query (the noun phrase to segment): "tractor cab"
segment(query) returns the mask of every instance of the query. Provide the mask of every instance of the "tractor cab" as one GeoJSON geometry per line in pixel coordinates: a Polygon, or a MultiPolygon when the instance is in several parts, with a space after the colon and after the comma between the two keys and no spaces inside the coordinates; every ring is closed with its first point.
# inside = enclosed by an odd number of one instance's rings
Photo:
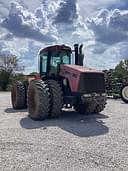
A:
{"type": "Polygon", "coordinates": [[[71,64],[71,55],[72,51],[71,51],[70,47],[63,45],[61,46],[57,45],[55,46],[51,46],[44,49],[40,51],[39,57],[40,61],[40,75],[45,76],[51,77],[52,76],[57,76],[59,73],[60,65],[63,64],[71,64]]]}
{"type": "Polygon", "coordinates": [[[82,44],[79,48],[79,45],[77,44],[74,45],[74,50],[71,50],[71,48],[65,45],[61,45],[51,46],[44,49],[40,51],[39,55],[40,69],[39,68],[41,77],[42,76],[53,77],[54,77],[59,75],[60,67],[61,64],[70,64],[83,65],[83,61],[81,62],[82,64],[80,64],[80,55],[82,52],[82,44]],[[75,61],[72,54],[72,53],[73,52],[75,52],[75,61]]]}

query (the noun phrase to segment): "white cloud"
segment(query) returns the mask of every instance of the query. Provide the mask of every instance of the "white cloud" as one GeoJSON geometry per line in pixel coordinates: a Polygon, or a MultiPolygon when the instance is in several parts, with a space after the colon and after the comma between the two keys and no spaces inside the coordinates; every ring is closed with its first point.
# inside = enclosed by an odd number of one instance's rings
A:
{"type": "Polygon", "coordinates": [[[105,9],[105,10],[100,11],[100,12],[96,17],[86,21],[89,29],[90,29],[94,32],[96,40],[109,45],[123,41],[127,39],[128,39],[128,10],[126,11],[121,11],[116,9],[113,11],[109,11],[105,9]]]}
{"type": "Polygon", "coordinates": [[[22,55],[23,50],[24,48],[24,52],[27,51],[28,51],[28,40],[25,40],[25,41],[21,39],[19,42],[19,39],[15,38],[12,39],[14,40],[8,41],[8,38],[5,42],[5,40],[1,40],[0,43],[1,48],[2,46],[1,51],[1,52],[5,52],[5,50],[7,54],[7,52],[18,56],[19,57],[23,56],[22,55]]]}
{"type": "Polygon", "coordinates": [[[94,34],[93,40],[95,40],[89,44],[87,50],[86,49],[87,62],[86,62],[88,66],[90,65],[96,67],[103,68],[101,69],[108,68],[112,68],[116,66],[119,62],[120,60],[124,59],[128,59],[127,53],[126,53],[128,46],[128,11],[120,10],[115,9],[110,11],[106,9],[100,11],[97,15],[97,16],[87,20],[87,26],[94,34]]]}
{"type": "Polygon", "coordinates": [[[91,18],[97,15],[98,12],[103,9],[116,4],[119,4],[121,0],[97,0],[99,1],[95,0],[89,0],[91,1],[87,0],[78,0],[78,4],[79,4],[81,10],[80,11],[80,16],[81,14],[83,18],[84,16],[84,20],[86,17],[91,17],[91,18]]]}
{"type": "MultiPolygon", "coordinates": [[[[4,29],[0,26],[0,45],[1,51],[8,53],[13,53],[19,56],[26,67],[26,70],[30,72],[37,70],[37,54],[40,48],[43,47],[54,44],[67,44],[71,46],[75,43],[83,43],[85,48],[85,65],[90,67],[103,68],[101,69],[113,67],[122,59],[127,58],[128,38],[128,14],[127,10],[109,10],[115,7],[113,6],[116,4],[120,5],[121,0],[101,0],[97,1],[93,0],[89,1],[77,0],[33,0],[29,1],[21,0],[16,0],[12,3],[8,0],[1,0],[0,5],[1,10],[0,13],[0,23],[3,22],[4,29]]],[[[123,0],[123,5],[125,1],[123,0]]]]}
{"type": "MultiPolygon", "coordinates": [[[[37,41],[48,42],[52,42],[56,40],[55,37],[52,36],[51,32],[49,33],[47,29],[40,29],[42,28],[38,27],[37,21],[38,23],[38,20],[35,15],[25,9],[20,5],[17,3],[11,3],[11,6],[9,14],[7,18],[3,20],[2,25],[5,28],[9,31],[14,34],[14,36],[22,38],[26,38],[33,39],[37,41]]],[[[43,19],[42,20],[43,22],[43,19]]]]}

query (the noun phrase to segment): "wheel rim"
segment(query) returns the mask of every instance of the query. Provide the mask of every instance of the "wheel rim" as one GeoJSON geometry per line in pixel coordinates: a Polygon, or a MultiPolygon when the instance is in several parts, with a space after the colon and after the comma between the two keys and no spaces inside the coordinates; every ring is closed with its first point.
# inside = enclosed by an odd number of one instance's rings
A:
{"type": "Polygon", "coordinates": [[[122,95],[124,99],[128,100],[128,86],[127,86],[125,87],[124,87],[122,91],[122,95]]]}

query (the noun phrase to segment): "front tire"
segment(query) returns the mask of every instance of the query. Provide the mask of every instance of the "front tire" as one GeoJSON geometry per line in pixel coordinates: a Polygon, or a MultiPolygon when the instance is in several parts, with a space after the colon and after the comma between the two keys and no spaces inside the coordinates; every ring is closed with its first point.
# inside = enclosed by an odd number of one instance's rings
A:
{"type": "Polygon", "coordinates": [[[95,109],[94,112],[95,113],[99,113],[104,110],[105,106],[105,104],[98,104],[95,109]]]}
{"type": "Polygon", "coordinates": [[[106,99],[107,101],[106,97],[101,97],[103,96],[99,97],[98,97],[94,99],[91,100],[93,101],[90,101],[86,100],[86,102],[82,104],[77,103],[74,107],[77,112],[81,114],[90,114],[99,113],[104,110],[106,103],[106,99]]]}
{"type": "Polygon", "coordinates": [[[28,110],[30,118],[32,118],[34,120],[43,120],[47,118],[49,114],[50,110],[50,92],[47,84],[41,80],[33,80],[35,81],[31,81],[28,88],[28,95],[27,100],[28,110]]]}
{"type": "Polygon", "coordinates": [[[94,113],[95,106],[91,104],[85,104],[87,103],[83,104],[76,104],[74,107],[77,113],[84,115],[86,114],[90,114],[94,113]]]}
{"type": "Polygon", "coordinates": [[[126,85],[122,87],[120,92],[120,96],[122,100],[126,103],[128,103],[128,85],[126,85]]]}

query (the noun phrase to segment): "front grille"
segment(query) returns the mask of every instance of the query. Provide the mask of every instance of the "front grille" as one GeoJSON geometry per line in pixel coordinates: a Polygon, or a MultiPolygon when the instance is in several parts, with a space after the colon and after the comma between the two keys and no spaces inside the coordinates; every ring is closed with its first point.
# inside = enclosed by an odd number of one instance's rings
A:
{"type": "Polygon", "coordinates": [[[98,93],[104,93],[105,91],[105,87],[104,74],[102,73],[82,73],[80,77],[79,86],[79,90],[77,90],[81,93],[95,93],[93,92],[98,93]]]}

